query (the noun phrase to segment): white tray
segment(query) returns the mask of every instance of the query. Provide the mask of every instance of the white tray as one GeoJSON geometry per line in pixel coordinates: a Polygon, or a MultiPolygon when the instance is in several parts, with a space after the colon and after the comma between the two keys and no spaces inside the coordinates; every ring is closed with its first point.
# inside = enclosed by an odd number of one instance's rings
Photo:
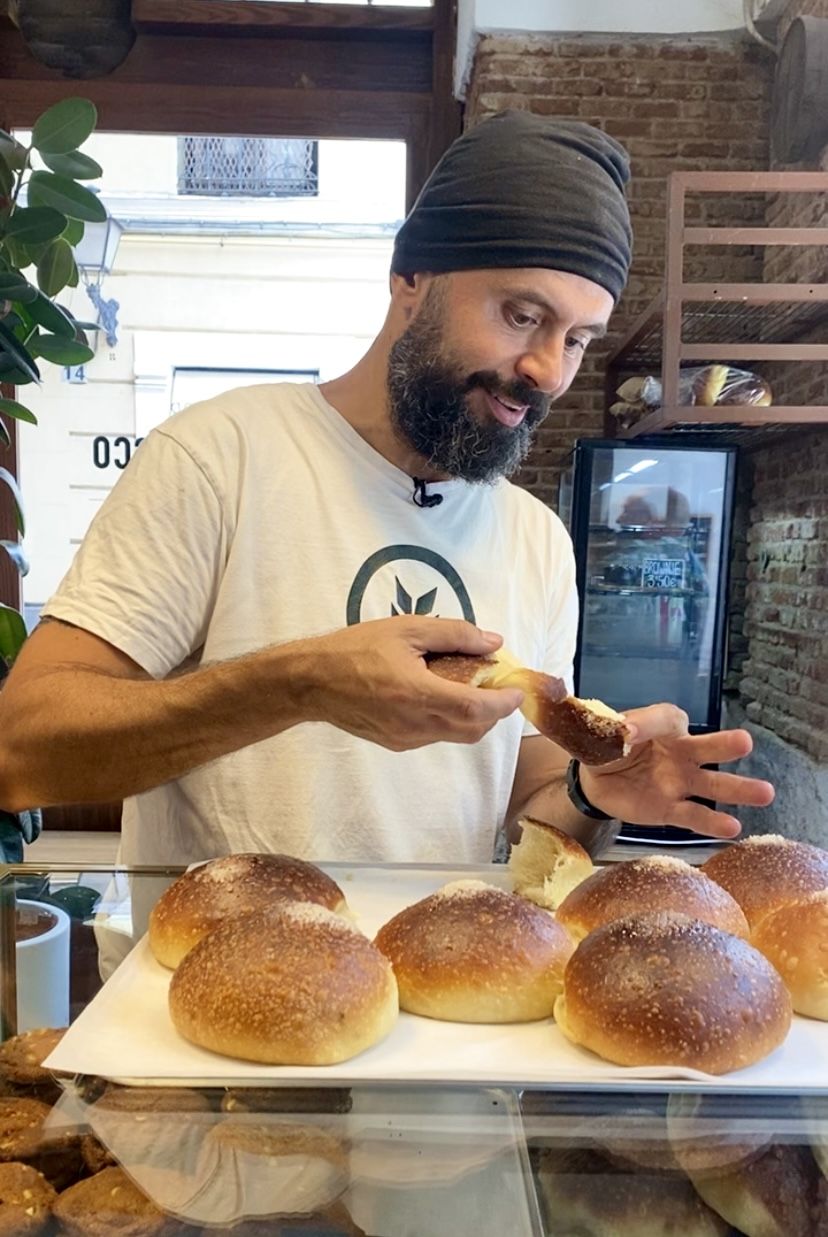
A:
{"type": "MultiPolygon", "coordinates": [[[[79,1074],[95,1074],[130,1084],[251,1085],[402,1083],[527,1087],[577,1084],[608,1088],[631,1085],[693,1089],[787,1090],[828,1093],[828,1023],[796,1017],[784,1045],[756,1065],[720,1077],[681,1067],[619,1067],[567,1042],[551,1019],[527,1024],[490,1025],[447,1023],[402,1013],[394,1030],[385,1040],[352,1059],[333,1066],[267,1066],[222,1056],[195,1046],[178,1035],[169,1017],[166,998],[171,973],[155,961],[144,937],[72,1025],[46,1062],[48,1068],[79,1074]]],[[[370,937],[397,912],[452,880],[478,878],[508,889],[511,877],[503,865],[460,868],[326,864],[320,865],[341,885],[360,928],[370,937]]]]}

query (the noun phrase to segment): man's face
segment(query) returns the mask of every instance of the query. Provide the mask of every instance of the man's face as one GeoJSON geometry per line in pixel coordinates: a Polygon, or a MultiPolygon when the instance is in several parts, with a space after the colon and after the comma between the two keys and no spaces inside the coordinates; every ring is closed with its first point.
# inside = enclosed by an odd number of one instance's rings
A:
{"type": "Polygon", "coordinates": [[[604,332],[614,302],[607,291],[583,277],[563,272],[534,269],[462,272],[429,279],[411,323],[392,346],[389,356],[388,381],[390,415],[396,434],[426,460],[432,471],[473,482],[491,482],[515,472],[530,451],[536,427],[547,415],[551,402],[567,390],[579,369],[587,343],[604,332]]]}

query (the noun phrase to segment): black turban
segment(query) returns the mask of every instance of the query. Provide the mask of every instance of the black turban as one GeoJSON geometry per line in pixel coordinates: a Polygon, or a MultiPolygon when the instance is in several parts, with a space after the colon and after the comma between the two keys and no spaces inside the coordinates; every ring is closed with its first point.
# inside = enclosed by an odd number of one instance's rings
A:
{"type": "Polygon", "coordinates": [[[629,159],[623,147],[605,133],[583,122],[549,118],[517,110],[504,112],[483,121],[455,141],[437,164],[396,237],[391,271],[403,274],[499,268],[549,268],[578,274],[604,287],[617,302],[627,280],[631,254],[631,231],[624,187],[629,178],[629,159]]]}

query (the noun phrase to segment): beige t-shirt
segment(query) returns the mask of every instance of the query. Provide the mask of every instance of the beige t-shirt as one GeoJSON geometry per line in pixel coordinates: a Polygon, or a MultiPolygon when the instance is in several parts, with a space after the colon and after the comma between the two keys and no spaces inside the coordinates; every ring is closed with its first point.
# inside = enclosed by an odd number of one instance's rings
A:
{"type": "MultiPolygon", "coordinates": [[[[406,612],[465,619],[503,634],[507,647],[525,663],[570,680],[578,612],[571,543],[558,518],[530,495],[505,481],[489,486],[452,481],[428,487],[444,500],[430,509],[414,505],[412,479],[369,446],[312,385],[272,384],[239,389],[186,409],[149,435],[96,517],[67,576],[43,611],[103,637],[159,679],[196,654],[205,663],[225,660],[274,643],[325,633],[355,622],[406,612]]],[[[177,781],[125,801],[121,858],[128,863],[183,863],[234,851],[282,851],[314,860],[487,863],[508,804],[522,733],[533,733],[516,713],[473,746],[444,743],[396,754],[323,723],[306,723],[194,770],[177,781]]]]}

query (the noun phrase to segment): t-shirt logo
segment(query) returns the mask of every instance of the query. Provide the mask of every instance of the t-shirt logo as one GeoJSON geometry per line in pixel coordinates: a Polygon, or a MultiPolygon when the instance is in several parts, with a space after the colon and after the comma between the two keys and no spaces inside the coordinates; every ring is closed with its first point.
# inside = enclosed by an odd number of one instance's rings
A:
{"type": "Polygon", "coordinates": [[[455,568],[439,554],[425,547],[408,545],[390,545],[373,553],[360,568],[355,577],[347,598],[346,621],[349,626],[371,619],[406,614],[462,618],[471,623],[476,623],[473,607],[467,590],[455,568]]]}

